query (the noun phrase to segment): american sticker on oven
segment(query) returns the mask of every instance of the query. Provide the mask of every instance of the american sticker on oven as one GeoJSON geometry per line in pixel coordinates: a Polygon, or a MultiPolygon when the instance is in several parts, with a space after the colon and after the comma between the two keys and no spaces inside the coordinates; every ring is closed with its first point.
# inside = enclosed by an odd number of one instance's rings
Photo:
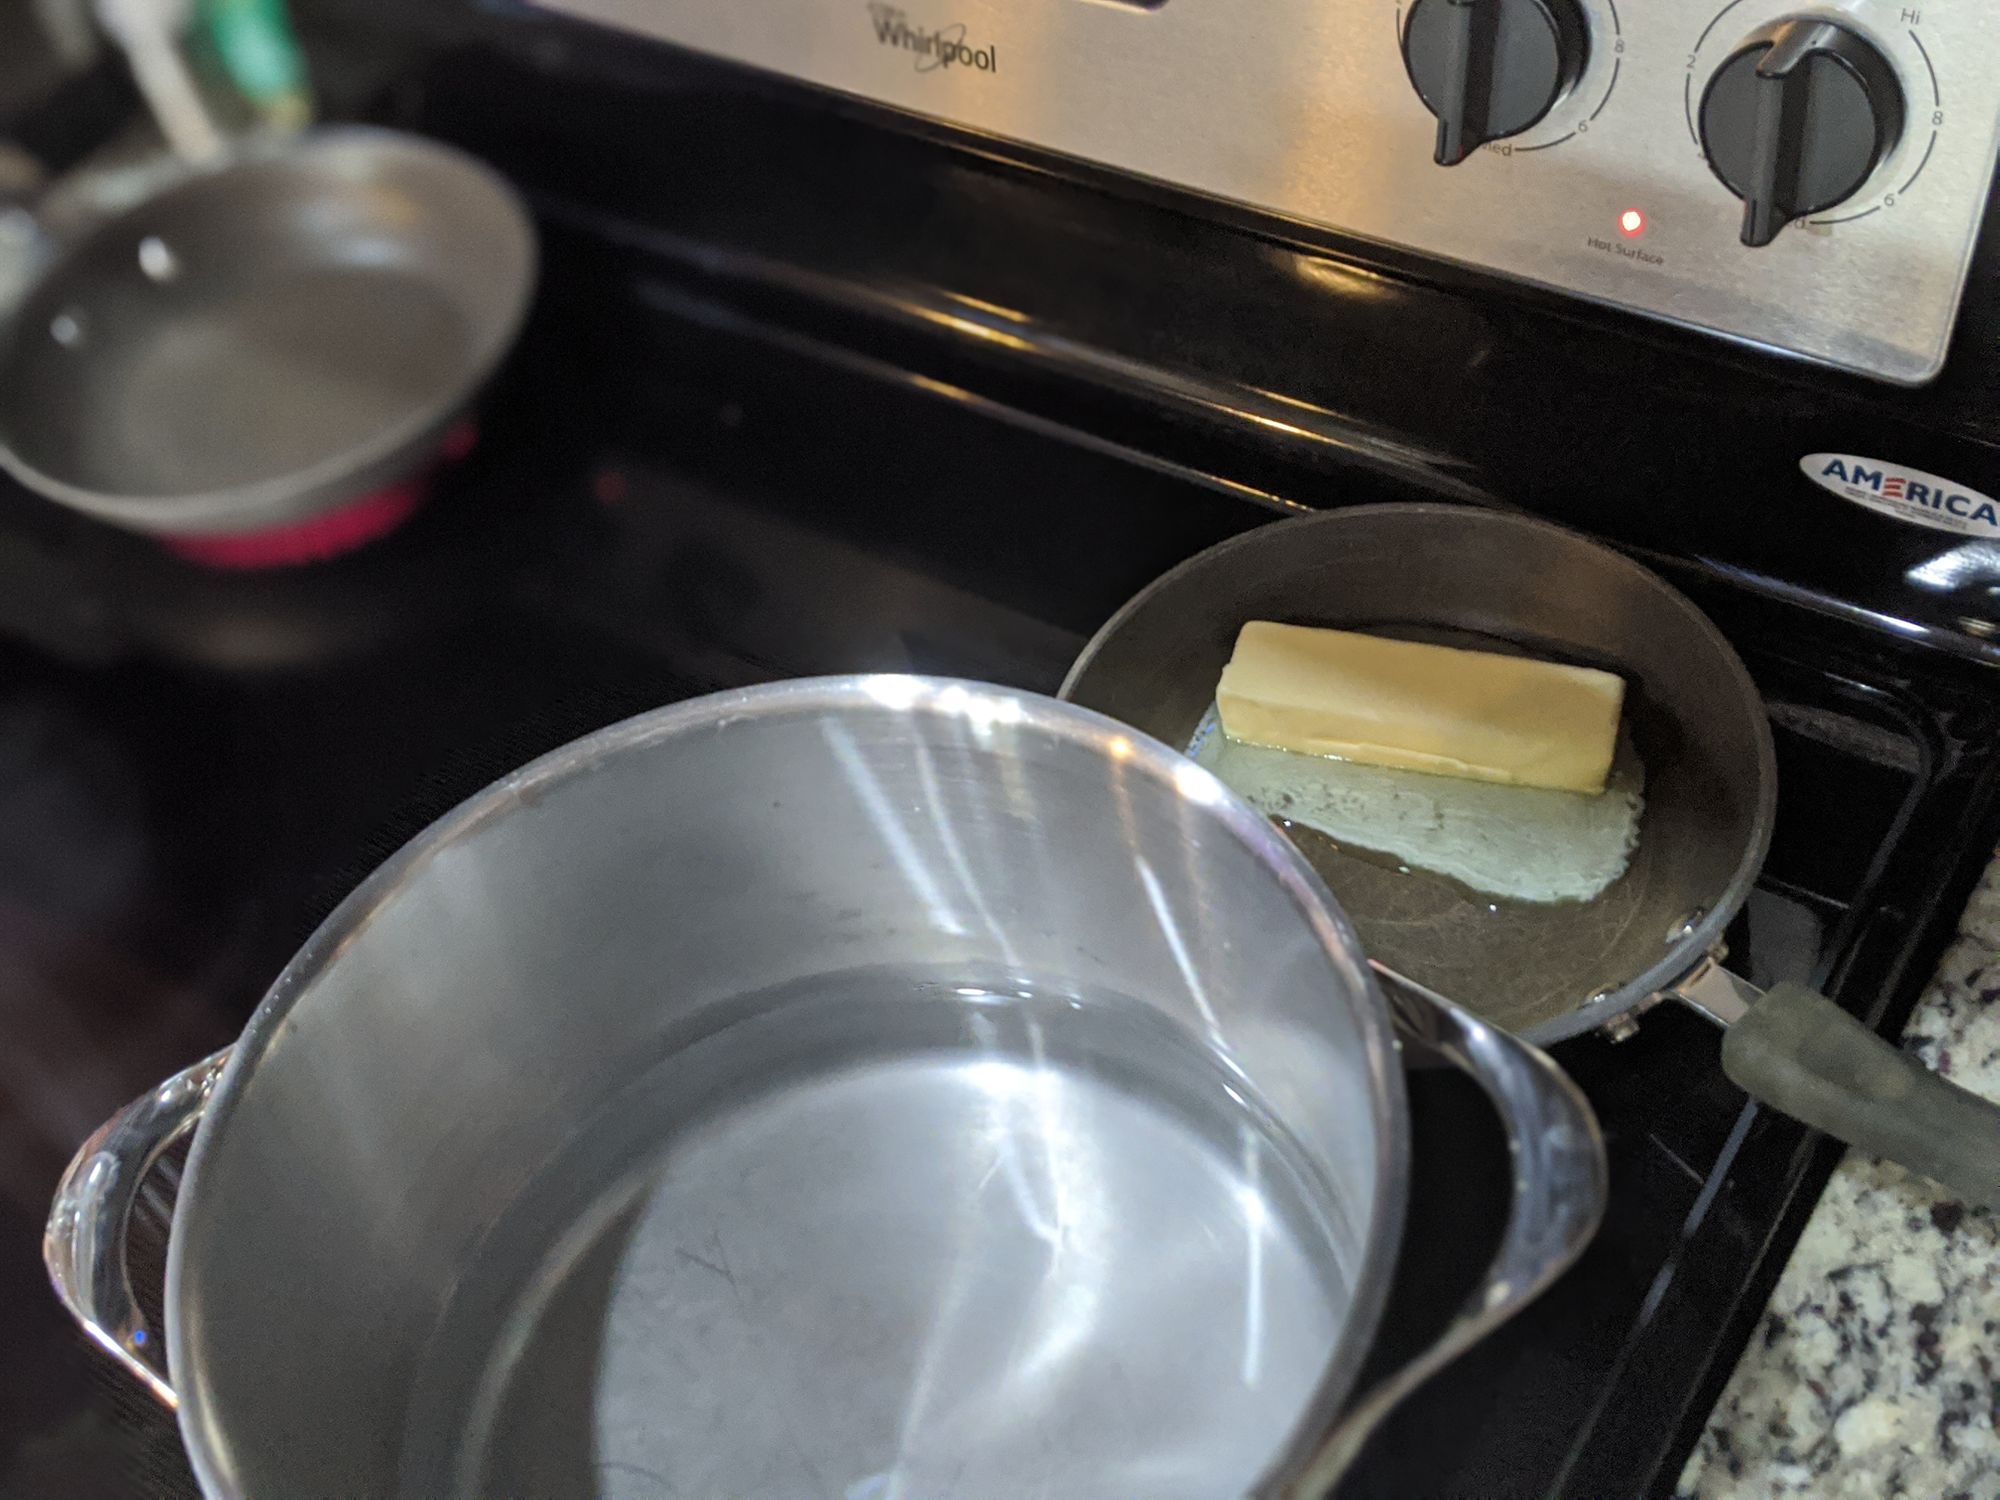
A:
{"type": "Polygon", "coordinates": [[[1961,535],[1988,538],[2000,537],[2000,503],[1984,494],[1937,475],[1851,454],[1815,453],[1801,459],[1801,470],[1819,486],[1842,498],[1903,521],[1961,535]]]}

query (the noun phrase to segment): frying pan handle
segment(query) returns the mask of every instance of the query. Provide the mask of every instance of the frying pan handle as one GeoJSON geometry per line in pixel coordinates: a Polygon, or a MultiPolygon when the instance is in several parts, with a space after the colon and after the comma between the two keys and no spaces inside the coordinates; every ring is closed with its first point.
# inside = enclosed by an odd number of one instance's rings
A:
{"type": "Polygon", "coordinates": [[[1506,1130],[1513,1169],[1512,1202],[1500,1245],[1480,1284],[1436,1343],[1359,1400],[1342,1419],[1305,1472],[1282,1491],[1285,1500],[1305,1500],[1330,1493],[1376,1429],[1402,1400],[1533,1300],[1576,1260],[1597,1230],[1607,1202],[1609,1170],[1595,1114],[1580,1091],[1544,1053],[1392,971],[1373,964],[1404,1038],[1427,1048],[1472,1077],[1488,1096],[1506,1130]]]}
{"type": "Polygon", "coordinates": [[[80,1146],[59,1184],[44,1237],[43,1258],[60,1299],[86,1332],[171,1411],[179,1400],[168,1381],[164,1349],[157,1334],[147,1327],[133,1296],[125,1254],[130,1214],[146,1176],[159,1157],[197,1124],[229,1055],[226,1048],[169,1079],[119,1111],[80,1146]]]}
{"type": "Polygon", "coordinates": [[[1768,1104],[1843,1141],[1927,1177],[1969,1204],[2000,1209],[2000,1107],[1945,1079],[1868,1028],[1831,1001],[1803,985],[1785,982],[1772,988],[1726,1030],[1722,1052],[1724,1071],[1740,1088],[1768,1104]]]}

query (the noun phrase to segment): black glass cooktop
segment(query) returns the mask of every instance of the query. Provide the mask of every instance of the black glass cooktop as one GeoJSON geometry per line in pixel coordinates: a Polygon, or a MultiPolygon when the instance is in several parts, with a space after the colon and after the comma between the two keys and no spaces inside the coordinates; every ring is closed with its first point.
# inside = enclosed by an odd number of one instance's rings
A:
{"type": "MultiPolygon", "coordinates": [[[[0,503],[4,600],[55,601],[6,618],[0,660],[0,954],[9,1062],[0,1079],[0,1277],[16,1322],[0,1363],[6,1483],[23,1494],[50,1494],[88,1465],[103,1496],[190,1494],[172,1430],[71,1332],[42,1286],[36,1244],[50,1186],[75,1140],[126,1097],[233,1036],[282,961],[340,896],[405,837],[495,775],[589,728],[712,687],[806,672],[894,669],[961,673],[1050,691],[1089,631],[1133,589],[1184,555],[1276,512],[1187,473],[1135,461],[973,399],[730,325],[646,279],[639,259],[555,230],[542,315],[483,417],[483,443],[412,526],[374,549],[306,572],[212,575],[9,494],[0,503]]],[[[1355,1493],[1635,1493],[1671,1476],[1830,1161],[1804,1130],[1749,1106],[1718,1072],[1716,1034],[1692,1015],[1663,1010],[1621,1044],[1588,1037],[1558,1050],[1600,1112],[1612,1148],[1614,1205],[1586,1260],[1543,1303],[1441,1380],[1377,1442],[1355,1493]]],[[[1908,1004],[1964,892],[1990,787],[1983,673],[1668,565],[1743,648],[1772,708],[1783,776],[1778,832],[1767,874],[1730,941],[1753,978],[1813,977],[1880,1023],[1908,1004]]],[[[1386,1356],[1432,1326],[1504,1207],[1490,1121],[1455,1078],[1418,1078],[1421,1186],[1386,1356]]]]}
{"type": "MultiPolygon", "coordinates": [[[[1088,634],[1136,588],[1197,549],[1305,504],[1479,495],[1446,465],[1386,462],[1378,444],[1315,453],[1308,474],[1216,444],[1172,402],[1138,425],[1113,369],[1061,400],[987,359],[984,334],[931,330],[983,351],[952,365],[900,314],[870,325],[861,274],[748,302],[717,281],[714,261],[542,185],[546,278],[530,332],[481,412],[481,442],[407,528],[364,552],[310,570],[217,575],[0,489],[0,1253],[10,1335],[0,1349],[0,1494],[156,1497],[194,1494],[172,1427],[70,1328],[43,1284],[38,1238],[55,1176],[82,1135],[133,1094],[232,1038],[284,960],[340,897],[405,838],[495,776],[587,729],[711,688],[804,673],[891,670],[955,673],[1051,691],[1088,634]]],[[[1578,1267],[1537,1306],[1433,1384],[1378,1439],[1348,1487],[1354,1495],[1628,1495],[1669,1488],[1838,1152],[1800,1127],[1749,1104],[1720,1074],[1716,1032],[1693,1014],[1663,1007],[1622,1042],[1583,1037],[1556,1054],[1590,1094],[1610,1141],[1613,1195],[1604,1230],[1578,1267]]],[[[1728,941],[1752,979],[1809,978],[1885,1031],[1909,1010],[1995,840],[1997,669],[1753,588],[1727,560],[1642,553],[1710,611],[1748,661],[1773,714],[1782,779],[1776,838],[1764,877],[1728,941]]],[[[1378,1362],[1406,1353],[1443,1320],[1504,1213],[1498,1143],[1483,1104],[1454,1076],[1414,1079],[1420,1166],[1408,1245],[1378,1362]]],[[[471,137],[478,112],[444,88],[399,98],[404,115],[471,137]]],[[[170,1179],[143,1212],[138,1238],[155,1255],[170,1179]]],[[[505,131],[476,142],[508,165],[505,131]]]]}

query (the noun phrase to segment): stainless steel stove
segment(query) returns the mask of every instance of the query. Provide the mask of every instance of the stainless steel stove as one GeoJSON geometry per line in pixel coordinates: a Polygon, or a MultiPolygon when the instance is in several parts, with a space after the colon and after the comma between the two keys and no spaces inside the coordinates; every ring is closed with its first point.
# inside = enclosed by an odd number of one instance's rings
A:
{"type": "Polygon", "coordinates": [[[1504,0],[1274,0],[1217,7],[1180,0],[1091,0],[1026,6],[1006,0],[772,0],[750,7],[699,0],[543,0],[543,4],[952,125],[1323,227],[1896,381],[1924,381],[1941,367],[2000,144],[2000,54],[1985,42],[1986,14],[1973,0],[1860,0],[1826,13],[1777,0],[1504,0]]]}

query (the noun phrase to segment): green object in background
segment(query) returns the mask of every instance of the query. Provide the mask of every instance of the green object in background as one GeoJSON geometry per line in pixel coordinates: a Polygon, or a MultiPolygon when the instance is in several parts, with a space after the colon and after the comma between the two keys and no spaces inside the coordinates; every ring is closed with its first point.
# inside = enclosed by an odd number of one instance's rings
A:
{"type": "Polygon", "coordinates": [[[305,125],[311,114],[310,87],[304,60],[282,0],[197,0],[197,23],[232,83],[270,123],[293,129],[305,125]]]}

